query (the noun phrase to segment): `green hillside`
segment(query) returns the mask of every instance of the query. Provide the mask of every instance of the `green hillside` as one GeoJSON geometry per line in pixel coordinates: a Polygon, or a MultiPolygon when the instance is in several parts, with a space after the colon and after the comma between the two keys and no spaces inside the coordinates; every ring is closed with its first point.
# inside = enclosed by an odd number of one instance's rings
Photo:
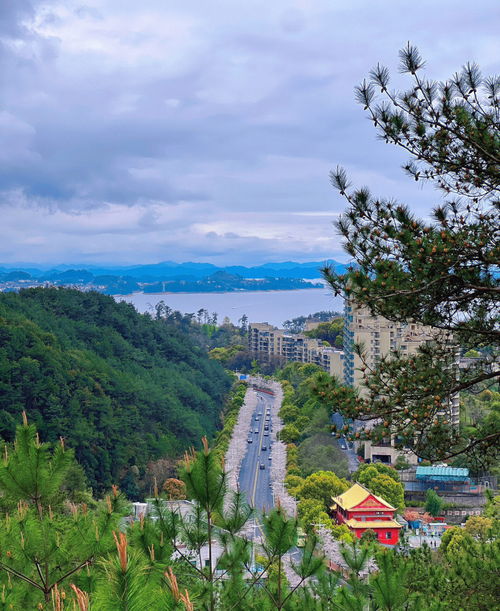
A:
{"type": "Polygon", "coordinates": [[[62,435],[75,450],[77,459],[84,468],[91,486],[98,492],[113,483],[120,483],[134,497],[133,474],[140,474],[148,462],[164,456],[176,456],[192,444],[197,445],[201,436],[214,434],[224,398],[231,382],[218,363],[208,359],[206,353],[190,339],[189,333],[174,323],[138,314],[130,304],[115,302],[111,297],[68,289],[30,289],[21,292],[0,294],[0,437],[10,441],[21,418],[21,410],[26,410],[29,420],[35,424],[43,440],[55,441],[62,435]]]}

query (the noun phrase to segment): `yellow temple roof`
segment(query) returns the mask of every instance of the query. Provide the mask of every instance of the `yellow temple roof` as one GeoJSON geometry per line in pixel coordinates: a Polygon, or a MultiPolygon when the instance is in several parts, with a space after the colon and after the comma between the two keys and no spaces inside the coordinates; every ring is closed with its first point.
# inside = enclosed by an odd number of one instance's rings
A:
{"type": "Polygon", "coordinates": [[[397,509],[393,507],[382,498],[370,492],[367,488],[356,482],[349,490],[338,496],[333,498],[334,503],[345,510],[351,510],[359,505],[370,496],[374,498],[387,509],[395,511],[397,509]]]}
{"type": "Polygon", "coordinates": [[[348,527],[353,528],[363,528],[367,529],[384,528],[402,528],[401,524],[394,520],[368,520],[364,521],[353,519],[348,519],[345,523],[348,527]]]}

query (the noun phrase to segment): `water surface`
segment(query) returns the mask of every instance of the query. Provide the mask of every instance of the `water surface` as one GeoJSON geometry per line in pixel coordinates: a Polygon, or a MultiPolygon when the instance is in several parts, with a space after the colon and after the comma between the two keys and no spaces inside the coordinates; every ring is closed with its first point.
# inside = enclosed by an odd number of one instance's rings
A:
{"type": "Polygon", "coordinates": [[[185,313],[195,313],[202,308],[217,313],[219,323],[227,316],[235,325],[245,313],[250,322],[267,322],[278,327],[282,326],[283,321],[324,310],[343,311],[343,299],[339,297],[334,297],[327,288],[276,291],[248,291],[221,293],[170,293],[152,294],[136,293],[124,296],[115,296],[115,300],[124,300],[133,304],[138,311],[142,313],[154,311],[154,305],[163,300],[170,308],[185,313]]]}

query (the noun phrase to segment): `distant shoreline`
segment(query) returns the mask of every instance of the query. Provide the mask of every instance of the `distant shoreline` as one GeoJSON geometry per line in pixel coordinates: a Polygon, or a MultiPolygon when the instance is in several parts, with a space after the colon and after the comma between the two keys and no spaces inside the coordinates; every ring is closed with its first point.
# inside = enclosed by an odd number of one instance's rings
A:
{"type": "Polygon", "coordinates": [[[257,290],[245,290],[245,289],[230,291],[188,291],[160,292],[149,292],[139,291],[127,294],[114,294],[109,296],[116,297],[131,297],[135,295],[155,296],[162,295],[186,295],[209,294],[215,294],[219,295],[226,294],[241,294],[245,293],[250,294],[261,292],[269,293],[274,292],[294,291],[305,290],[323,290],[328,287],[324,286],[320,287],[316,287],[304,287],[277,289],[264,289],[260,288],[257,290]]]}

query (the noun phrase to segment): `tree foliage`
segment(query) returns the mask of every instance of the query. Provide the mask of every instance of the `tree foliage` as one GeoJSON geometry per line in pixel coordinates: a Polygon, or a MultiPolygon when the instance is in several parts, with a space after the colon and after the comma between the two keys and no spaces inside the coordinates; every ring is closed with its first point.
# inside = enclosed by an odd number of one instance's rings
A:
{"type": "Polygon", "coordinates": [[[439,516],[444,502],[438,494],[432,489],[428,489],[426,493],[426,499],[424,508],[431,516],[435,517],[439,516]]]}
{"type": "Polygon", "coordinates": [[[362,484],[376,495],[382,498],[397,509],[402,510],[404,507],[404,487],[400,482],[400,478],[398,472],[389,466],[378,463],[368,464],[364,463],[353,475],[354,479],[362,484]]]}
{"type": "Polygon", "coordinates": [[[17,608],[35,608],[37,601],[49,601],[60,584],[72,578],[110,551],[112,544],[112,530],[116,529],[124,508],[124,500],[116,489],[91,512],[86,505],[71,505],[69,509],[63,506],[64,498],[63,482],[74,461],[73,452],[60,444],[53,450],[49,445],[40,443],[34,426],[28,424],[24,417],[24,424],[18,427],[14,449],[4,457],[0,464],[0,492],[3,504],[11,505],[11,510],[0,517],[0,582],[3,586],[5,599],[5,585],[13,580],[22,582],[27,588],[8,588],[8,602],[17,608]]]}
{"type": "MultiPolygon", "coordinates": [[[[0,513],[0,609],[20,609],[122,611],[161,609],[168,611],[221,610],[345,611],[349,609],[399,611],[440,611],[468,609],[490,610],[498,607],[498,521],[492,518],[470,519],[469,529],[455,528],[444,533],[441,549],[431,554],[428,547],[402,552],[381,550],[346,536],[345,527],[333,527],[341,541],[339,553],[346,568],[341,575],[326,569],[325,560],[313,528],[309,530],[300,558],[286,562],[298,539],[297,520],[286,515],[279,505],[266,515],[256,516],[240,493],[228,492],[221,459],[204,441],[202,450],[188,454],[181,475],[190,498],[180,511],[179,501],[167,502],[158,495],[149,502],[150,514],[133,521],[121,519],[127,504],[116,488],[102,501],[89,508],[85,503],[68,503],[61,483],[72,464],[72,452],[60,445],[54,449],[39,442],[34,427],[26,423],[18,428],[18,442],[0,464],[0,493],[15,509],[0,513]],[[261,541],[248,539],[249,520],[259,520],[261,541]],[[210,562],[202,561],[208,547],[210,562]],[[369,570],[375,554],[376,569],[369,570]],[[52,472],[55,484],[46,476],[52,472]]],[[[320,522],[324,521],[323,503],[313,498],[305,498],[299,502],[300,513],[320,522]]],[[[339,493],[344,487],[337,484],[335,490],[323,485],[325,480],[332,480],[332,474],[309,479],[309,492],[319,487],[321,494],[339,493]]]]}
{"type": "Polygon", "coordinates": [[[54,442],[62,436],[68,446],[72,447],[94,490],[101,492],[117,481],[132,499],[140,496],[147,464],[164,456],[177,456],[189,446],[198,443],[203,433],[212,435],[218,426],[221,408],[231,381],[219,364],[209,359],[204,351],[191,339],[190,326],[181,316],[177,321],[153,320],[151,316],[138,314],[130,304],[114,302],[111,297],[67,289],[32,289],[0,296],[0,438],[12,442],[21,411],[26,411],[29,421],[35,424],[42,440],[54,442]]]}
{"type": "Polygon", "coordinates": [[[342,317],[338,317],[328,322],[320,322],[317,327],[303,333],[308,337],[323,340],[329,343],[330,345],[341,349],[343,345],[343,336],[344,320],[342,317]]]}
{"type": "Polygon", "coordinates": [[[404,169],[416,180],[431,181],[443,194],[446,201],[434,208],[430,221],[417,218],[407,206],[372,196],[367,188],[352,189],[344,169],[338,168],[331,176],[333,185],[349,202],[349,209],[339,220],[337,227],[355,264],[346,274],[337,274],[331,269],[324,269],[324,276],[337,293],[345,293],[358,303],[369,307],[372,313],[400,323],[412,321],[438,329],[434,342],[410,358],[397,357],[382,360],[376,369],[365,371],[367,393],[364,399],[349,397],[345,410],[347,417],[384,422],[385,427],[402,434],[403,441],[424,458],[443,458],[466,452],[491,456],[500,436],[498,417],[494,415],[473,429],[461,435],[451,428],[449,418],[443,413],[447,398],[462,390],[473,388],[480,382],[498,380],[498,371],[492,364],[498,356],[499,341],[498,314],[500,245],[498,241],[500,165],[500,81],[498,77],[484,78],[475,64],[468,64],[447,82],[432,82],[421,75],[424,63],[416,48],[409,45],[400,52],[401,72],[410,76],[413,84],[405,91],[392,91],[388,68],[378,65],[356,90],[356,97],[367,112],[382,139],[403,148],[411,156],[404,169]],[[472,348],[481,350],[481,357],[469,367],[458,371],[455,365],[457,344],[465,351],[472,348]]]}

